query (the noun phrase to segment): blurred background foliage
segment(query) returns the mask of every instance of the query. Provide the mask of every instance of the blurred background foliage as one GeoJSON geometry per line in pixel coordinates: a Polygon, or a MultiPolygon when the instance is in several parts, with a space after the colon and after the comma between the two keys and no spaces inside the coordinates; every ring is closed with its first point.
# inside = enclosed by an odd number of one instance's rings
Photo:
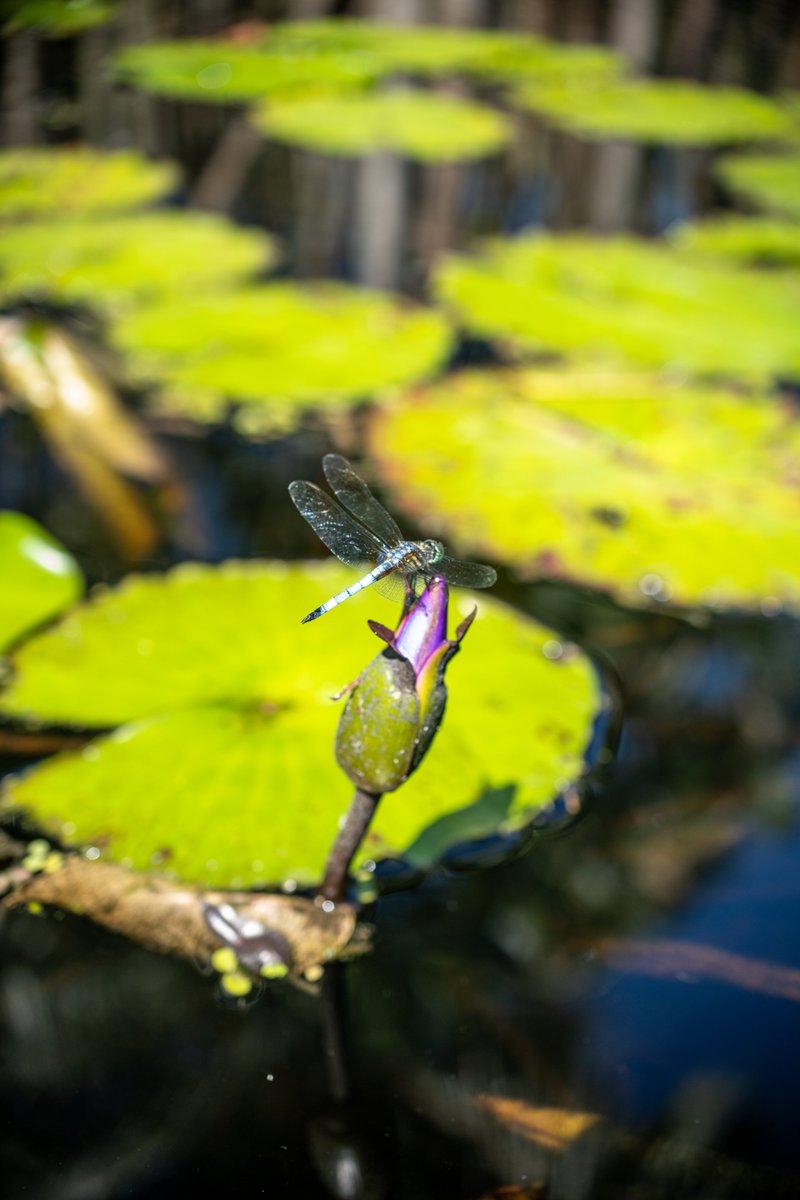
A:
{"type": "Polygon", "coordinates": [[[46,1195],[84,1195],[90,1173],[104,1195],[157,1194],[200,1164],[207,1180],[278,1178],[292,1193],[338,1195],[355,1170],[364,1195],[561,1196],[792,1194],[800,1168],[789,1120],[798,1096],[781,1063],[797,1035],[797,840],[798,374],[800,367],[800,21],[789,0],[437,0],[263,0],[248,4],[222,0],[33,0],[6,5],[0,72],[0,472],[3,681],[0,728],[10,829],[45,831],[54,842],[215,887],[314,883],[348,795],[331,750],[336,708],[328,700],[378,651],[364,618],[392,619],[382,601],[351,602],[309,629],[298,618],[350,578],[336,566],[288,562],[322,552],[285,499],[289,479],[317,475],[320,455],[332,446],[352,456],[413,534],[442,536],[455,552],[495,563],[501,578],[453,666],[448,717],[424,768],[383,807],[368,847],[380,899],[375,956],[353,966],[365,1115],[336,1071],[296,1072],[315,1051],[308,997],[275,996],[257,1035],[207,1004],[208,983],[80,926],[15,915],[2,925],[9,952],[0,1016],[13,1047],[0,1087],[17,1114],[1,1147],[8,1179],[46,1195]],[[609,735],[609,702],[590,655],[624,688],[626,732],[609,788],[585,773],[609,735]],[[235,1077],[248,1104],[204,1090],[180,1120],[184,1074],[235,1077]],[[57,1136],[44,1141],[28,1100],[45,1095],[57,1136]],[[534,851],[480,876],[451,873],[519,852],[534,837],[534,851]],[[98,1110],[74,1116],[71,1097],[95,1090],[101,1060],[98,1110]],[[248,1139],[268,1128],[270,1144],[257,1164],[248,1139]],[[429,881],[414,893],[390,894],[424,869],[429,881]],[[92,969],[96,953],[115,968],[113,986],[92,969]],[[143,1068],[137,1029],[159,1045],[143,1068]],[[556,840],[564,816],[586,818],[556,840]],[[142,1075],[159,1084],[141,1106],[142,1075]]]}

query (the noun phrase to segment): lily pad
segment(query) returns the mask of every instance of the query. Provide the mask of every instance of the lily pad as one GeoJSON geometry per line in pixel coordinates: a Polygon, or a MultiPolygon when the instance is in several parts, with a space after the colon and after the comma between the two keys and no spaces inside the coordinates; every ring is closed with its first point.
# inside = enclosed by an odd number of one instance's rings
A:
{"type": "Polygon", "coordinates": [[[603,140],[611,138],[638,142],[691,145],[724,144],[774,139],[790,133],[793,126],[791,115],[779,105],[751,91],[730,87],[715,87],[675,80],[618,79],[602,80],[573,78],[564,81],[542,84],[535,79],[521,84],[513,93],[517,103],[586,138],[603,140]]]}
{"type": "Polygon", "coordinates": [[[436,290],[470,328],[482,334],[502,338],[520,353],[550,349],[590,360],[759,379],[800,373],[800,279],[791,272],[767,273],[696,257],[665,245],[631,237],[601,238],[539,234],[487,242],[475,256],[453,256],[443,262],[436,276],[436,290]]]}
{"type": "Polygon", "coordinates": [[[533,77],[547,79],[575,76],[584,78],[618,73],[622,62],[619,56],[604,47],[556,43],[534,35],[432,25],[412,25],[354,19],[299,21],[275,25],[268,44],[276,52],[281,49],[304,54],[326,52],[356,61],[369,63],[377,76],[405,73],[426,77],[437,77],[459,73],[499,80],[533,77]]]}
{"type": "Polygon", "coordinates": [[[604,590],[632,605],[668,600],[677,605],[770,612],[800,608],[800,565],[796,554],[800,501],[800,427],[789,408],[765,396],[750,398],[716,389],[684,386],[633,374],[569,371],[488,371],[463,373],[376,414],[370,438],[372,452],[400,507],[412,516],[438,514],[435,529],[460,553],[504,561],[526,577],[564,579],[604,590]]]}
{"type": "Polygon", "coordinates": [[[24,634],[60,613],[78,598],[82,590],[81,572],[72,557],[33,520],[17,512],[0,512],[0,574],[4,582],[0,595],[0,651],[5,650],[24,634]]]}
{"type": "Polygon", "coordinates": [[[477,102],[428,91],[399,90],[373,94],[269,101],[252,115],[257,126],[272,138],[323,153],[346,156],[389,151],[426,162],[455,161],[483,157],[498,150],[509,140],[511,128],[506,118],[494,110],[477,102]]]}
{"type": "Polygon", "coordinates": [[[46,36],[56,38],[73,36],[107,22],[115,15],[116,5],[108,0],[15,0],[13,11],[4,24],[4,32],[9,33],[30,28],[46,36]]]}
{"type": "MultiPolygon", "coordinates": [[[[9,716],[123,727],[74,754],[63,754],[10,783],[7,802],[28,808],[45,827],[71,843],[96,845],[106,857],[143,869],[171,870],[182,878],[219,886],[318,880],[339,820],[350,799],[351,785],[334,764],[333,743],[340,705],[329,699],[381,649],[365,623],[368,616],[390,621],[397,611],[374,594],[344,606],[314,628],[299,625],[301,614],[353,577],[337,566],[227,564],[220,568],[180,568],[165,577],[130,579],[118,589],[97,595],[59,626],[26,644],[15,658],[16,676],[2,706],[9,716]]],[[[402,853],[446,815],[473,808],[470,832],[489,832],[522,824],[580,774],[591,727],[603,701],[592,665],[580,655],[551,660],[552,635],[498,602],[480,598],[478,619],[448,674],[449,698],[447,717],[425,762],[409,784],[381,804],[368,854],[402,853]],[[503,804],[486,805],[487,791],[502,795],[503,804]]]]}
{"type": "Polygon", "coordinates": [[[118,212],[149,203],[161,197],[177,183],[177,171],[173,164],[152,162],[133,151],[102,152],[85,147],[63,149],[25,149],[5,151],[0,154],[0,221],[17,221],[46,217],[93,216],[118,212]]]}
{"type": "Polygon", "coordinates": [[[690,252],[711,255],[746,265],[778,267],[800,267],[800,223],[768,217],[722,216],[701,221],[684,223],[670,231],[670,240],[677,246],[690,252]]]}
{"type": "Polygon", "coordinates": [[[376,73],[369,63],[356,57],[284,47],[271,52],[267,43],[244,46],[214,39],[150,44],[126,48],[115,56],[114,68],[118,78],[139,88],[160,95],[212,103],[233,103],[270,95],[321,90],[344,90],[365,85],[375,79],[376,73]]]}
{"type": "Polygon", "coordinates": [[[260,231],[238,228],[218,216],[172,211],[106,218],[98,221],[81,220],[40,222],[0,229],[0,293],[8,297],[45,294],[69,301],[90,301],[107,310],[124,309],[167,296],[177,297],[212,292],[254,275],[275,259],[275,243],[260,231]]]}
{"type": "Polygon", "coordinates": [[[759,207],[796,219],[800,219],[800,154],[789,154],[730,155],[721,159],[717,165],[717,173],[721,181],[733,192],[759,207]]]}
{"type": "Polygon", "coordinates": [[[333,284],[300,285],[277,283],[209,297],[197,295],[133,312],[118,322],[114,334],[120,347],[130,355],[131,367],[141,380],[163,381],[166,389],[156,403],[170,412],[180,411],[198,420],[218,420],[232,398],[246,403],[237,420],[250,431],[292,425],[305,406],[338,407],[429,375],[448,354],[451,334],[446,320],[436,311],[405,303],[391,296],[333,284]]]}

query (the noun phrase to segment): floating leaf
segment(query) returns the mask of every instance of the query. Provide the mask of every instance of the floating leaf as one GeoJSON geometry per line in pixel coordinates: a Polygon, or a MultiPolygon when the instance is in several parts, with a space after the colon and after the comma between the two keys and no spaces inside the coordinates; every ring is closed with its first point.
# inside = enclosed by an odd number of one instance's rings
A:
{"type": "Polygon", "coordinates": [[[180,410],[199,420],[218,420],[232,397],[249,403],[238,419],[249,429],[292,424],[304,406],[340,406],[430,374],[448,353],[450,330],[441,314],[382,294],[333,284],[299,286],[289,283],[278,283],[209,297],[193,296],[134,312],[118,323],[115,335],[140,378],[166,381],[167,389],[159,403],[170,411],[180,410]]]}
{"type": "Polygon", "coordinates": [[[168,295],[179,297],[203,294],[232,284],[266,267],[274,257],[274,243],[262,232],[238,228],[216,216],[174,211],[130,216],[110,217],[97,221],[79,220],[34,223],[0,230],[0,291],[7,297],[47,295],[70,301],[91,301],[105,309],[125,308],[168,295]]]}
{"type": "MultiPolygon", "coordinates": [[[[166,577],[130,579],[115,591],[101,593],[53,630],[26,644],[15,658],[15,680],[3,699],[7,715],[94,725],[128,724],[76,754],[61,755],[12,783],[8,796],[69,842],[97,844],[108,857],[147,870],[155,862],[181,877],[220,886],[317,880],[352,788],[334,763],[333,742],[340,706],[330,699],[380,647],[366,627],[366,615],[389,619],[390,606],[375,595],[343,607],[312,631],[300,624],[300,615],[353,577],[338,567],[228,564],[220,568],[180,568],[166,577]]],[[[521,825],[582,771],[584,750],[601,703],[597,679],[588,661],[579,655],[556,663],[541,653],[553,636],[496,602],[481,598],[470,647],[451,666],[447,718],[424,764],[409,784],[381,803],[369,854],[412,852],[416,862],[432,861],[443,847],[435,837],[425,847],[422,834],[438,821],[461,814],[449,831],[457,839],[521,825]]]]}
{"type": "Polygon", "coordinates": [[[485,335],[505,338],[521,351],[553,349],[591,359],[757,378],[800,372],[800,279],[788,273],[765,273],[697,258],[661,244],[628,237],[602,239],[583,236],[549,236],[544,234],[489,242],[473,257],[453,256],[440,267],[436,281],[438,295],[455,309],[469,327],[485,335]]]}
{"type": "Polygon", "coordinates": [[[114,16],[116,5],[108,0],[15,0],[13,11],[4,23],[4,32],[11,33],[29,28],[48,37],[68,37],[105,23],[114,16]]]}
{"type": "Polygon", "coordinates": [[[586,78],[605,77],[619,72],[621,59],[604,47],[554,43],[535,36],[434,26],[410,26],[348,19],[277,23],[262,42],[245,46],[216,40],[158,43],[125,48],[114,58],[115,73],[125,82],[157,94],[212,103],[229,103],[261,97],[351,92],[399,72],[436,78],[458,72],[494,80],[586,78]]]}
{"type": "Polygon", "coordinates": [[[497,150],[508,141],[511,130],[507,119],[487,106],[461,98],[427,91],[398,90],[374,94],[269,101],[253,114],[258,127],[273,138],[320,152],[338,155],[355,155],[391,151],[424,161],[452,161],[482,157],[497,150]]]}
{"type": "Polygon", "coordinates": [[[741,88],[715,87],[675,80],[622,80],[573,77],[562,82],[542,84],[535,80],[524,82],[514,92],[515,99],[523,107],[543,115],[561,127],[592,139],[616,138],[632,141],[690,145],[723,144],[773,139],[790,133],[793,123],[790,115],[776,103],[758,94],[741,88]]]}
{"type": "Polygon", "coordinates": [[[642,605],[656,598],[682,605],[771,610],[800,607],[800,568],[796,553],[800,500],[800,428],[788,408],[763,396],[754,399],[708,388],[684,387],[641,376],[577,371],[491,371],[464,373],[395,405],[373,419],[371,449],[401,508],[416,516],[438,514],[437,531],[455,544],[456,551],[504,560],[526,576],[563,578],[607,590],[625,602],[642,605]]]}
{"type": "Polygon", "coordinates": [[[671,230],[670,240],[679,247],[691,253],[707,254],[748,265],[800,267],[800,223],[766,217],[723,216],[696,222],[687,222],[671,230]]]}
{"type": "Polygon", "coordinates": [[[475,1107],[488,1113],[506,1128],[549,1150],[562,1152],[575,1141],[601,1122],[601,1117],[596,1113],[561,1108],[535,1107],[524,1101],[516,1098],[489,1094],[481,1094],[475,1097],[475,1107]]]}
{"type": "Polygon", "coordinates": [[[555,43],[533,35],[432,25],[408,25],[353,19],[290,22],[274,26],[268,45],[273,49],[308,54],[325,52],[361,63],[369,63],[375,74],[383,76],[401,72],[425,76],[437,76],[460,73],[497,79],[569,77],[573,75],[583,77],[613,74],[620,70],[621,60],[617,55],[603,47],[555,43]]]}
{"type": "Polygon", "coordinates": [[[732,191],[755,205],[800,220],[800,154],[761,154],[757,155],[732,155],[724,157],[717,165],[717,173],[722,182],[732,191]]]}
{"type": "Polygon", "coordinates": [[[70,474],[105,523],[122,553],[131,560],[140,560],[152,552],[159,538],[156,518],[124,475],[154,483],[165,482],[169,474],[165,459],[96,369],[80,343],[69,333],[45,321],[17,316],[0,317],[0,380],[17,406],[27,410],[46,440],[53,455],[70,474]]]}
{"type": "Polygon", "coordinates": [[[126,48],[115,56],[114,65],[118,77],[135,86],[156,94],[212,103],[229,103],[277,94],[323,89],[347,89],[361,86],[374,80],[375,73],[370,64],[356,57],[286,48],[271,53],[267,45],[243,46],[229,42],[197,40],[151,44],[126,48]]]}
{"type": "Polygon", "coordinates": [[[133,151],[100,152],[86,147],[64,149],[25,149],[5,151],[0,154],[0,221],[15,221],[40,217],[91,216],[121,211],[154,201],[175,185],[178,173],[171,163],[152,163],[133,151]]]}
{"type": "Polygon", "coordinates": [[[83,589],[80,571],[72,557],[34,521],[17,512],[0,512],[0,574],[3,584],[0,594],[0,650],[5,650],[25,633],[57,615],[77,599],[83,589]]]}

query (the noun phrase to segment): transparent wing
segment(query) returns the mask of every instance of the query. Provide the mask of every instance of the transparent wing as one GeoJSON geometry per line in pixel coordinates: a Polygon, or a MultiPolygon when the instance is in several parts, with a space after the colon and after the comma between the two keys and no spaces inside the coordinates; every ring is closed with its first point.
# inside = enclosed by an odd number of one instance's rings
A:
{"type": "MultiPolygon", "coordinates": [[[[406,579],[410,578],[399,571],[394,571],[372,584],[372,589],[388,599],[398,603],[404,603],[407,593],[406,579]]],[[[422,590],[415,587],[415,594],[422,590]]]]}
{"type": "Polygon", "coordinates": [[[375,536],[358,524],[336,501],[315,485],[306,481],[294,481],[289,486],[289,493],[296,507],[327,548],[344,563],[351,566],[373,565],[383,556],[381,544],[375,536]]]}
{"type": "Polygon", "coordinates": [[[323,469],[327,480],[339,501],[387,547],[392,548],[403,542],[404,538],[397,524],[388,512],[374,497],[367,486],[344,457],[334,454],[328,454],[323,457],[323,469]]]}
{"type": "Polygon", "coordinates": [[[454,558],[445,555],[434,565],[433,570],[444,577],[447,582],[457,586],[476,589],[490,587],[495,583],[497,578],[496,571],[488,566],[454,558]]]}

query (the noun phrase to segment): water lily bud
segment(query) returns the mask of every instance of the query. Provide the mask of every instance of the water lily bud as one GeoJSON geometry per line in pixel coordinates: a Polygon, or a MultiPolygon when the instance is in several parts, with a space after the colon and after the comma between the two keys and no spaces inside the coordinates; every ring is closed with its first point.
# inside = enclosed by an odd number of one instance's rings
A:
{"type": "Polygon", "coordinates": [[[474,616],[474,612],[458,627],[454,640],[446,638],[448,595],[447,583],[436,577],[406,614],[395,632],[375,622],[368,622],[373,631],[387,646],[365,669],[352,687],[339,723],[336,742],[336,760],[355,785],[364,791],[376,794],[396,790],[422,761],[441,721],[446,703],[445,667],[456,651],[474,616]]]}

